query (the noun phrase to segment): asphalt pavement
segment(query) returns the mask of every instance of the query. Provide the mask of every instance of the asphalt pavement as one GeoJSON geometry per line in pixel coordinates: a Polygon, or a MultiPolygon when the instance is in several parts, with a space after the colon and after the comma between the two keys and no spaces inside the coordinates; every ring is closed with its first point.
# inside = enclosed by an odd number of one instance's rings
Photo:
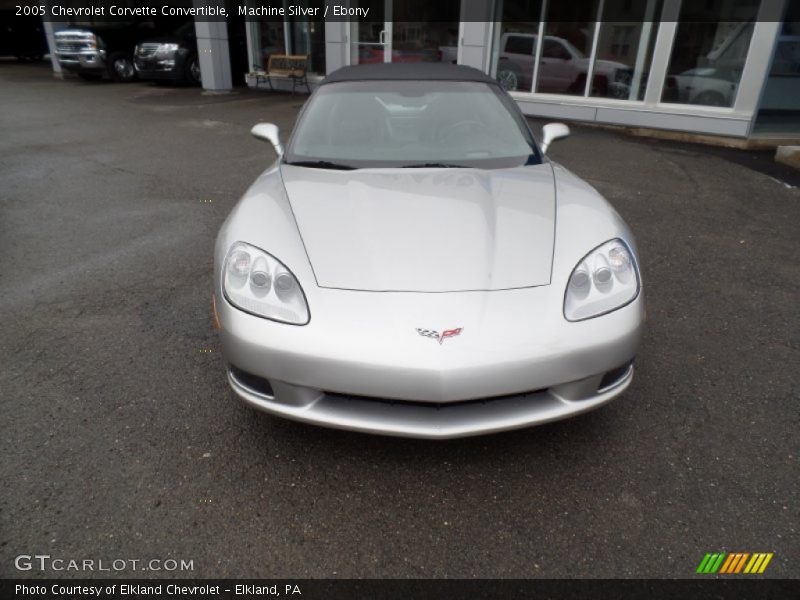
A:
{"type": "MultiPolygon", "coordinates": [[[[376,437],[296,424],[248,409],[229,391],[210,311],[212,248],[217,230],[240,195],[275,156],[270,146],[248,135],[253,123],[273,121],[287,134],[305,97],[241,91],[228,95],[202,95],[199,89],[55,80],[46,66],[1,62],[0,67],[0,412],[0,577],[91,576],[88,572],[16,571],[15,556],[41,554],[64,559],[191,559],[194,570],[168,573],[170,577],[690,577],[707,551],[775,552],[765,577],[799,577],[800,335],[798,316],[800,192],[794,171],[778,166],[761,173],[765,155],[635,138],[597,128],[575,127],[571,137],[552,146],[551,155],[600,190],[627,221],[637,236],[649,315],[632,388],[608,406],[572,420],[494,436],[439,442],[376,437]]],[[[125,570],[118,575],[151,576],[165,572],[125,570]]]]}

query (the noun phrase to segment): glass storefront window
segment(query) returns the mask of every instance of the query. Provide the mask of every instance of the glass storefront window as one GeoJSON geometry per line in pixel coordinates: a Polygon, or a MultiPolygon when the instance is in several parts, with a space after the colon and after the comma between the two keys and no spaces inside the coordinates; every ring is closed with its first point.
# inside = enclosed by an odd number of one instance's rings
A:
{"type": "Polygon", "coordinates": [[[351,47],[350,64],[392,62],[457,62],[460,9],[460,0],[360,0],[359,6],[369,8],[369,20],[354,20],[351,25],[351,47]]]}
{"type": "Polygon", "coordinates": [[[631,2],[627,0],[605,0],[593,71],[591,95],[595,97],[608,97],[629,100],[643,100],[656,38],[662,6],[661,0],[643,0],[639,2],[631,2]]]}
{"type": "MultiPolygon", "coordinates": [[[[776,47],[770,72],[770,77],[791,77],[795,78],[800,77],[800,21],[785,21],[782,26],[782,32],[778,40],[776,47]]],[[[797,14],[793,17],[800,19],[800,4],[797,4],[795,10],[797,14]]],[[[800,102],[800,95],[795,95],[793,99],[797,102],[800,102]]]]}
{"type": "Polygon", "coordinates": [[[507,90],[586,96],[587,80],[592,62],[592,85],[589,91],[592,96],[636,100],[642,100],[650,66],[663,0],[604,0],[602,15],[598,15],[600,0],[576,0],[569,2],[548,1],[542,16],[543,0],[498,0],[496,6],[493,56],[491,72],[507,90]],[[601,23],[595,51],[594,39],[598,16],[607,21],[601,23]],[[539,44],[540,19],[545,16],[543,42],[539,44]],[[533,87],[537,54],[539,63],[537,86],[533,87]]]}
{"type": "Polygon", "coordinates": [[[493,58],[491,72],[505,89],[511,91],[532,91],[534,65],[536,53],[536,45],[543,0],[497,0],[496,9],[493,58]]]}
{"type": "MultiPolygon", "coordinates": [[[[324,19],[311,20],[301,17],[292,16],[287,18],[289,24],[288,31],[288,49],[290,54],[308,55],[308,74],[326,75],[325,42],[325,26],[324,19]]],[[[307,1],[303,3],[304,8],[313,7],[318,7],[318,14],[324,14],[324,0],[307,1]]]]}
{"type": "MultiPolygon", "coordinates": [[[[304,55],[308,56],[308,74],[325,75],[325,24],[322,18],[311,20],[297,16],[291,16],[284,19],[272,19],[259,21],[257,30],[258,38],[255,45],[259,49],[258,64],[266,68],[270,56],[274,54],[285,54],[304,55]]],[[[295,3],[307,7],[320,7],[319,14],[324,13],[324,0],[307,0],[295,3]]]]}
{"type": "Polygon", "coordinates": [[[358,6],[368,11],[368,19],[356,19],[351,22],[351,33],[350,64],[364,64],[385,62],[386,22],[389,17],[387,11],[386,0],[358,0],[358,6]]]}
{"type": "Polygon", "coordinates": [[[392,12],[392,62],[444,62],[453,63],[457,62],[457,51],[460,11],[460,0],[438,0],[434,2],[427,0],[393,0],[391,8],[392,12]]]}
{"type": "Polygon", "coordinates": [[[535,91],[541,93],[569,94],[583,96],[585,92],[595,29],[595,22],[573,20],[574,15],[596,15],[599,0],[574,0],[570,2],[549,2],[546,10],[545,35],[539,65],[535,91]]]}
{"type": "Polygon", "coordinates": [[[786,13],[774,51],[770,71],[764,87],[755,126],[754,132],[760,134],[778,135],[796,134],[800,133],[800,1],[787,2],[786,13]]]}
{"type": "Polygon", "coordinates": [[[286,54],[285,35],[283,21],[269,20],[271,21],[260,21],[258,30],[260,41],[257,45],[259,48],[259,64],[262,68],[266,68],[268,64],[270,56],[274,54],[286,54]]]}
{"type": "Polygon", "coordinates": [[[724,107],[732,107],[737,93],[751,38],[760,0],[738,0],[734,2],[683,2],[661,100],[667,102],[724,107]]]}

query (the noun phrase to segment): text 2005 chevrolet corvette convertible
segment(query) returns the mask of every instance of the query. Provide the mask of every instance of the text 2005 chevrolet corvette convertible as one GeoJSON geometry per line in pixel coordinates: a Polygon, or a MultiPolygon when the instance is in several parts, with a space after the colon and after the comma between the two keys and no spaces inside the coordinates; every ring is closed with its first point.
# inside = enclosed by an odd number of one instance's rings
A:
{"type": "Polygon", "coordinates": [[[215,247],[215,304],[230,385],[245,402],[270,413],[315,424],[382,434],[430,438],[448,438],[501,431],[564,418],[602,406],[629,386],[644,317],[643,296],[633,237],[622,219],[592,187],[543,155],[550,142],[569,133],[565,125],[547,125],[540,148],[515,103],[492,78],[469,67],[434,64],[377,64],[343,68],[327,77],[308,101],[284,150],[275,125],[257,124],[252,133],[272,142],[280,158],[254,182],[222,226],[215,247]]]}

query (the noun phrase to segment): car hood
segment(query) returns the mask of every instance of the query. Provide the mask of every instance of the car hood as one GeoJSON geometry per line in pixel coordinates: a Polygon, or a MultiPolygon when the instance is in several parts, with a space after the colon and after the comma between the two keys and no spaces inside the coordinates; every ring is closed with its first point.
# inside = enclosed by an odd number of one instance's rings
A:
{"type": "Polygon", "coordinates": [[[546,285],[550,283],[555,223],[555,194],[551,164],[496,170],[456,169],[375,169],[348,171],[326,170],[281,165],[284,186],[319,287],[372,291],[443,292],[473,290],[496,290],[546,285]]]}

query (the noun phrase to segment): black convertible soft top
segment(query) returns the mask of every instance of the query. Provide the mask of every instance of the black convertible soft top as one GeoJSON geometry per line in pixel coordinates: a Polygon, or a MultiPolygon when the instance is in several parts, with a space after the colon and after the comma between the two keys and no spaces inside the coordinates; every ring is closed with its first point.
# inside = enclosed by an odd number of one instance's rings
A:
{"type": "Polygon", "coordinates": [[[349,66],[343,67],[328,75],[319,85],[349,81],[379,81],[398,80],[421,81],[427,80],[436,81],[472,81],[497,84],[495,80],[481,71],[472,67],[443,63],[375,63],[349,66]]]}

